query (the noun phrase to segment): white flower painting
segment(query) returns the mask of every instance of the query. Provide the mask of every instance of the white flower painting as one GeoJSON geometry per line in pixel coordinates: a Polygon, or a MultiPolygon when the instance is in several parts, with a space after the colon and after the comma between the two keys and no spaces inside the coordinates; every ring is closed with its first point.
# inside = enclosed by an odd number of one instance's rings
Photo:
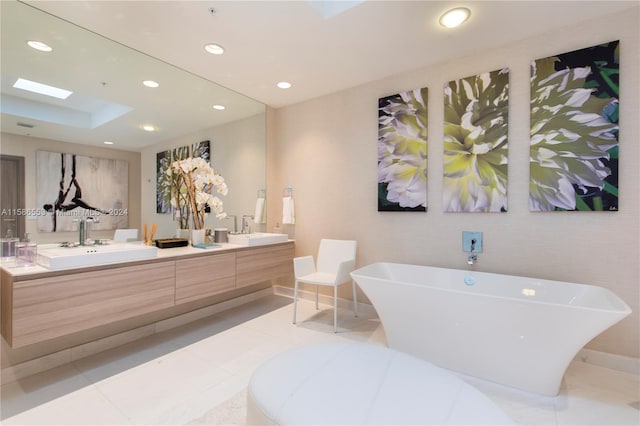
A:
{"type": "Polygon", "coordinates": [[[378,211],[427,211],[427,108],[428,88],[422,88],[409,91],[379,99],[378,112],[378,211]]]}

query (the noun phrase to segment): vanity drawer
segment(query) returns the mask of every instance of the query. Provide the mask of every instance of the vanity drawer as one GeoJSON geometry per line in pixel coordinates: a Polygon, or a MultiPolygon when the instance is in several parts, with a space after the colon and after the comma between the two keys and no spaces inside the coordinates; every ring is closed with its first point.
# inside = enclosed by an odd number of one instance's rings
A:
{"type": "Polygon", "coordinates": [[[13,283],[13,296],[11,326],[11,347],[18,347],[54,338],[173,306],[174,302],[175,261],[117,268],[23,281],[13,283]]]}
{"type": "Polygon", "coordinates": [[[214,295],[226,291],[234,289],[236,276],[235,270],[236,258],[236,253],[226,253],[222,254],[214,254],[194,258],[182,259],[176,261],[176,291],[175,298],[176,304],[195,300],[214,295]]]}
{"type": "Polygon", "coordinates": [[[237,256],[236,268],[237,272],[236,281],[236,287],[242,287],[266,281],[291,274],[293,274],[293,260],[295,249],[293,242],[282,244],[277,244],[238,251],[237,256]]]}

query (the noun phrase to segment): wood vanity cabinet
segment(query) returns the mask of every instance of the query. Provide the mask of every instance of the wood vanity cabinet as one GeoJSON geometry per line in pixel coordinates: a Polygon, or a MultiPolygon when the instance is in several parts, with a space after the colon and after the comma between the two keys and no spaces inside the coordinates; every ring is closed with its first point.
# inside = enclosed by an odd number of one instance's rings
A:
{"type": "Polygon", "coordinates": [[[143,261],[132,264],[116,264],[69,271],[49,271],[28,276],[13,276],[5,269],[1,267],[2,295],[1,323],[2,335],[12,348],[20,347],[52,339],[152,312],[157,312],[182,304],[262,282],[293,273],[294,242],[251,248],[243,248],[212,252],[203,255],[177,256],[165,260],[143,261]]]}
{"type": "Polygon", "coordinates": [[[176,304],[195,300],[230,290],[235,289],[235,275],[236,253],[226,253],[176,260],[176,287],[175,300],[176,304]]]}
{"type": "Polygon", "coordinates": [[[293,241],[288,243],[275,245],[267,247],[259,247],[238,251],[236,261],[236,286],[238,288],[287,275],[293,273],[293,260],[295,249],[293,241]]]}
{"type": "Polygon", "coordinates": [[[43,278],[14,282],[12,288],[12,298],[11,315],[3,315],[3,334],[12,347],[18,347],[58,337],[120,320],[174,306],[175,261],[170,261],[87,272],[75,273],[43,278]]]}

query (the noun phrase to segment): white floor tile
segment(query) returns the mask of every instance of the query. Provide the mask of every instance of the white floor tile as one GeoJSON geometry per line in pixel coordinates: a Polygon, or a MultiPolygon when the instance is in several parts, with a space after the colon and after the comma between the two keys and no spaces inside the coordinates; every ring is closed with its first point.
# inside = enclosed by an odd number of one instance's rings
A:
{"type": "MultiPolygon", "coordinates": [[[[247,385],[255,368],[279,353],[298,346],[325,341],[357,341],[386,345],[384,330],[377,317],[361,312],[357,319],[349,309],[339,309],[338,333],[333,333],[333,312],[330,306],[322,305],[317,311],[313,302],[302,300],[298,302],[298,323],[292,325],[293,307],[291,299],[278,296],[269,296],[207,318],[94,355],[74,361],[70,364],[6,384],[0,388],[2,399],[2,425],[79,424],[155,424],[243,424],[247,385]]],[[[491,398],[519,425],[563,426],[568,425],[640,425],[639,376],[575,361],[568,370],[559,397],[543,397],[468,377],[462,377],[491,398]]]]}
{"type": "Polygon", "coordinates": [[[168,412],[180,405],[198,396],[213,383],[218,383],[230,377],[231,373],[223,368],[214,367],[204,362],[185,350],[180,350],[160,357],[114,376],[107,378],[95,383],[95,387],[115,406],[137,424],[159,424],[168,412]]]}
{"type": "Polygon", "coordinates": [[[269,342],[272,338],[265,334],[244,326],[236,326],[193,344],[184,349],[191,353],[210,365],[214,365],[223,366],[227,363],[236,359],[244,353],[269,342]]]}
{"type": "Polygon", "coordinates": [[[566,388],[556,400],[555,406],[559,423],[565,425],[640,425],[640,412],[636,403],[640,400],[640,386],[635,375],[581,362],[573,362],[568,369],[564,379],[566,388]]]}
{"type": "Polygon", "coordinates": [[[115,348],[87,357],[72,362],[80,372],[89,380],[93,383],[112,377],[136,368],[136,367],[155,360],[165,355],[181,349],[176,343],[161,336],[155,335],[115,348]]]}
{"type": "Polygon", "coordinates": [[[482,392],[486,395],[504,411],[512,420],[516,425],[529,425],[552,426],[560,425],[557,421],[555,406],[556,397],[552,397],[537,395],[480,379],[461,374],[458,374],[462,379],[482,392]]]}
{"type": "Polygon", "coordinates": [[[565,425],[624,426],[622,425],[636,426],[640,425],[640,411],[633,407],[616,402],[606,402],[591,398],[570,395],[568,396],[560,396],[556,410],[558,420],[558,424],[565,425]]]}
{"type": "Polygon", "coordinates": [[[63,366],[54,368],[1,386],[1,395],[0,416],[3,424],[7,418],[22,412],[27,411],[50,402],[92,385],[73,365],[68,364],[63,366]]]}
{"type": "Polygon", "coordinates": [[[187,399],[183,398],[180,402],[175,404],[169,409],[164,411],[155,424],[164,424],[171,425],[180,424],[180,425],[189,423],[196,419],[201,417],[214,408],[223,406],[226,402],[235,395],[246,390],[250,375],[241,373],[231,376],[224,380],[217,382],[211,386],[204,389],[196,394],[191,396],[187,399]]]}
{"type": "Polygon", "coordinates": [[[84,388],[78,389],[34,407],[2,421],[3,425],[113,425],[132,424],[131,419],[126,416],[114,406],[96,389],[92,385],[84,388]]]}

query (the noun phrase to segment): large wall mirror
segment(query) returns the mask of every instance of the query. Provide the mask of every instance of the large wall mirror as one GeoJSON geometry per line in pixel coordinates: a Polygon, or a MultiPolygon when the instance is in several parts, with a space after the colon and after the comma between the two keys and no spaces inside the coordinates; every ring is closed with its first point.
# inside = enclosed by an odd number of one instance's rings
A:
{"type": "MultiPolygon", "coordinates": [[[[211,143],[211,164],[228,180],[229,194],[224,200],[226,212],[231,215],[251,214],[255,205],[257,191],[265,188],[265,105],[200,77],[87,30],[22,2],[9,0],[1,2],[1,101],[2,105],[1,128],[3,134],[59,141],[105,148],[105,142],[112,142],[111,149],[140,152],[141,222],[158,223],[166,235],[175,227],[171,214],[157,214],[156,209],[156,156],[158,152],[207,140],[211,143]],[[64,99],[32,92],[15,86],[18,81],[29,81],[70,91],[71,95],[64,99]],[[54,50],[47,52],[29,47],[28,40],[47,43],[54,50]],[[142,83],[149,80],[157,82],[159,87],[147,87],[142,83]],[[155,131],[145,131],[143,126],[153,126],[155,131]],[[223,105],[224,110],[214,109],[212,105],[223,105]]],[[[223,226],[212,219],[208,227],[223,226]]],[[[133,222],[132,227],[141,225],[133,222]]]]}

